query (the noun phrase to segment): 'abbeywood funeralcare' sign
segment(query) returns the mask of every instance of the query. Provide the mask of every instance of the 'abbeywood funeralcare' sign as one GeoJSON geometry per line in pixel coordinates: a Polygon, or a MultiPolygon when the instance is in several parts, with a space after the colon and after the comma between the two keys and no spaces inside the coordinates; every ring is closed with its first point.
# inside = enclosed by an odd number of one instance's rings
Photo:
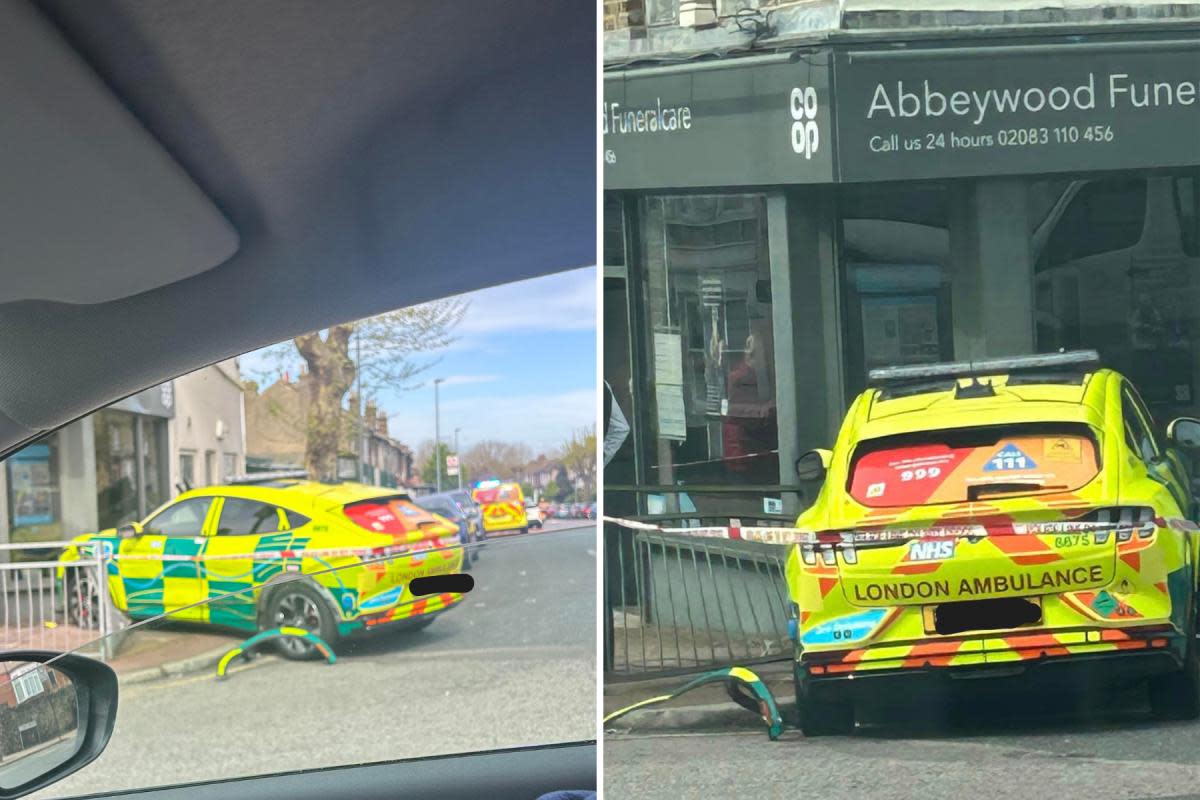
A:
{"type": "Polygon", "coordinates": [[[828,52],[798,58],[740,59],[716,66],[701,65],[694,69],[643,70],[617,74],[605,80],[601,122],[604,139],[604,183],[608,189],[677,188],[785,183],[828,183],[833,179],[828,52]]]}
{"type": "Polygon", "coordinates": [[[839,52],[835,59],[838,137],[836,152],[840,180],[855,181],[1112,169],[1200,164],[1200,42],[1150,42],[1138,50],[1124,44],[1057,45],[1033,48],[996,47],[916,52],[839,52]]]}
{"type": "Polygon", "coordinates": [[[687,69],[675,68],[619,73],[606,79],[602,112],[606,189],[647,189],[823,183],[1102,170],[1200,164],[1200,41],[1117,42],[911,50],[887,49],[808,53],[793,59],[745,59],[687,69]],[[837,97],[829,92],[831,72],[837,97]]]}

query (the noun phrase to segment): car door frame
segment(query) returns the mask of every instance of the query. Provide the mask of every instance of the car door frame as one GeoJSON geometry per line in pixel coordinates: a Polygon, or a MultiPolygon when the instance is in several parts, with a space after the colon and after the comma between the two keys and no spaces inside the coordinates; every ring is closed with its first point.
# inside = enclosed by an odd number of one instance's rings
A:
{"type": "MultiPolygon", "coordinates": [[[[256,579],[254,555],[263,536],[294,532],[287,517],[288,510],[276,503],[251,497],[216,495],[202,556],[204,569],[208,578],[207,585],[209,602],[205,605],[207,621],[213,624],[250,628],[257,628],[257,597],[262,582],[256,579]],[[220,518],[227,500],[239,500],[275,508],[278,529],[274,531],[242,534],[220,534],[220,518]],[[236,554],[245,553],[245,558],[226,558],[210,561],[208,557],[211,544],[215,541],[228,541],[235,539],[245,544],[236,554]]],[[[222,552],[222,556],[235,555],[222,552]]]]}
{"type": "Polygon", "coordinates": [[[215,519],[216,496],[202,495],[172,501],[158,508],[140,524],[141,531],[121,543],[117,565],[125,596],[126,613],[131,616],[144,617],[167,613],[174,619],[194,621],[205,617],[204,607],[195,604],[207,598],[207,580],[198,557],[202,554],[210,527],[215,519]],[[181,503],[209,500],[200,531],[195,535],[151,533],[145,528],[148,522],[181,503]],[[130,580],[147,581],[152,589],[157,582],[162,597],[158,604],[138,604],[151,606],[147,613],[137,613],[130,602],[130,580]],[[147,574],[131,578],[129,571],[133,564],[143,562],[155,554],[160,557],[157,570],[144,570],[147,574]],[[168,602],[168,579],[173,582],[172,602],[168,602]],[[182,546],[178,544],[190,539],[196,547],[182,546]],[[175,581],[189,581],[195,583],[174,585],[175,581]],[[188,560],[177,558],[180,556],[192,556],[188,560]],[[193,569],[187,569],[190,560],[193,569]]]}
{"type": "Polygon", "coordinates": [[[1136,420],[1145,430],[1155,451],[1154,457],[1147,460],[1138,448],[1131,448],[1133,455],[1145,466],[1147,477],[1164,486],[1183,515],[1191,517],[1193,509],[1193,502],[1187,484],[1186,476],[1181,476],[1178,464],[1171,458],[1165,443],[1161,441],[1155,428],[1153,418],[1131,382],[1123,378],[1118,388],[1118,401],[1120,405],[1123,426],[1128,426],[1125,400],[1129,398],[1129,406],[1136,420]]]}

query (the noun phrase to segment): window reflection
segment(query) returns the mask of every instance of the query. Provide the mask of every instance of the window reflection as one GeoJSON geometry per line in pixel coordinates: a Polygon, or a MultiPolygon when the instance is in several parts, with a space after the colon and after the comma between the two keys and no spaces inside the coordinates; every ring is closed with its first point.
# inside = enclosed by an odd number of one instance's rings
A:
{"type": "Polygon", "coordinates": [[[641,204],[648,313],[652,328],[648,341],[653,369],[658,481],[665,484],[709,482],[772,484],[778,482],[778,442],[769,265],[764,197],[755,195],[648,197],[641,204]]]}

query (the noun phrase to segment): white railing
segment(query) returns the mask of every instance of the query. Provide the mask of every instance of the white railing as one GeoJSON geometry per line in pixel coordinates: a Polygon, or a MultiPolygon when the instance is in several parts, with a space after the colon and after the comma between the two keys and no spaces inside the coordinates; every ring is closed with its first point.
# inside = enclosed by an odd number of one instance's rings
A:
{"type": "Polygon", "coordinates": [[[0,650],[31,649],[65,651],[85,647],[105,661],[113,656],[107,636],[114,628],[114,615],[107,585],[108,562],[112,559],[111,545],[103,542],[75,543],[63,541],[0,544],[0,631],[0,650]],[[47,560],[45,552],[59,552],[69,547],[77,548],[77,557],[66,560],[47,560]]]}

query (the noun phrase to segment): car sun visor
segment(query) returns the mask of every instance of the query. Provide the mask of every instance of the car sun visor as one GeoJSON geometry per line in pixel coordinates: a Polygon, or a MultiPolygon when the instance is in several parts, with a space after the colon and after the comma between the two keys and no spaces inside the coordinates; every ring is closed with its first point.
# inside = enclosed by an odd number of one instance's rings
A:
{"type": "Polygon", "coordinates": [[[100,303],[143,292],[207,271],[228,259],[239,247],[238,234],[201,190],[59,34],[56,29],[25,2],[0,2],[0,129],[0,173],[5,177],[0,199],[0,269],[3,300],[46,300],[78,304],[100,303]]]}

